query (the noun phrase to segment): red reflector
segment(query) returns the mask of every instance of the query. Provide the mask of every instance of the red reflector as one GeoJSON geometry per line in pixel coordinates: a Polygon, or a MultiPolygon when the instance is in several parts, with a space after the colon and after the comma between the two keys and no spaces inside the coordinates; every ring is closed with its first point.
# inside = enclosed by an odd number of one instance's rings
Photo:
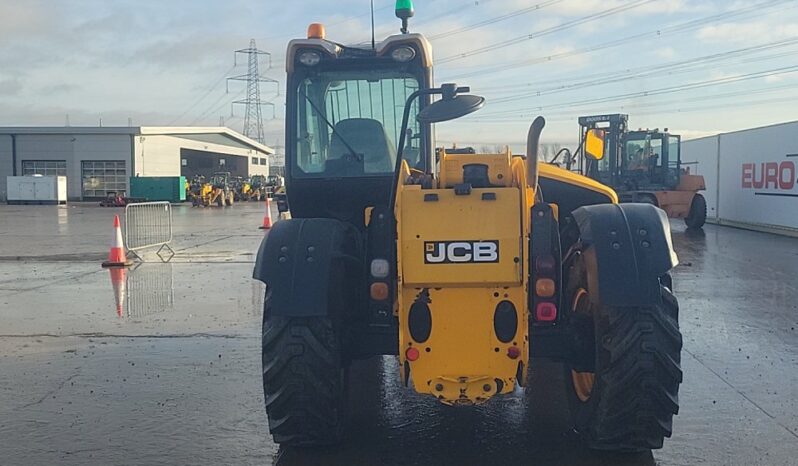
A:
{"type": "Polygon", "coordinates": [[[537,304],[535,314],[535,320],[542,322],[552,322],[556,320],[557,316],[557,309],[554,303],[548,302],[542,302],[537,304]]]}
{"type": "Polygon", "coordinates": [[[556,264],[554,257],[550,255],[543,255],[537,257],[535,261],[535,268],[538,273],[549,275],[552,275],[554,272],[556,264]]]}
{"type": "Polygon", "coordinates": [[[508,348],[507,352],[507,356],[511,359],[517,359],[520,355],[521,351],[519,347],[513,346],[512,346],[508,348]]]}
{"type": "Polygon", "coordinates": [[[406,350],[406,354],[405,355],[407,360],[413,362],[411,361],[415,361],[419,358],[420,354],[418,350],[418,349],[411,347],[406,350]]]}

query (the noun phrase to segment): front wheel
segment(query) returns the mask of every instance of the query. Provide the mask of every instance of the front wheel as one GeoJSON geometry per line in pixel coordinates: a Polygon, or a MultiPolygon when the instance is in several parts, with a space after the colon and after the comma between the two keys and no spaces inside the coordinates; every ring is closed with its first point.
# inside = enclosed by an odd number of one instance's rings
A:
{"type": "Polygon", "coordinates": [[[587,272],[582,254],[577,254],[567,270],[566,303],[571,307],[570,322],[577,335],[577,358],[566,366],[566,385],[574,426],[590,447],[594,449],[633,452],[661,448],[665,437],[671,437],[673,415],[678,413],[678,389],[682,379],[680,364],[682,338],[678,324],[678,303],[671,291],[669,276],[660,278],[660,298],[644,306],[634,307],[617,307],[603,306],[591,293],[587,272]]]}
{"type": "Polygon", "coordinates": [[[688,228],[701,228],[705,223],[707,215],[707,207],[705,198],[700,194],[696,193],[692,200],[689,212],[687,217],[685,217],[685,222],[688,228]]]}
{"type": "Polygon", "coordinates": [[[262,336],[262,368],[265,405],[269,421],[270,431],[276,443],[293,446],[318,446],[338,443],[342,439],[346,398],[347,372],[342,361],[339,336],[331,319],[324,317],[298,317],[270,316],[270,299],[267,291],[262,336]]]}

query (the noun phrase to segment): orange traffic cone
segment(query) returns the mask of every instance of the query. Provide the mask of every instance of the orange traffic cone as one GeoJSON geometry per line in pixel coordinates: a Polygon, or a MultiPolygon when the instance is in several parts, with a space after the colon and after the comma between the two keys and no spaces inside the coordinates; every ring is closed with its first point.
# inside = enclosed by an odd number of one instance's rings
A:
{"type": "Polygon", "coordinates": [[[272,218],[270,206],[270,201],[268,197],[266,199],[266,213],[265,213],[262,226],[259,227],[259,229],[270,229],[272,226],[272,218]]]}
{"type": "Polygon", "coordinates": [[[120,318],[124,316],[124,307],[126,295],[126,269],[122,267],[114,267],[109,270],[114,294],[117,314],[120,318]]]}
{"type": "Polygon", "coordinates": [[[102,263],[102,267],[125,267],[131,265],[133,262],[128,260],[125,253],[122,236],[119,218],[118,215],[115,215],[114,224],[115,235],[109,253],[108,260],[102,263]]]}

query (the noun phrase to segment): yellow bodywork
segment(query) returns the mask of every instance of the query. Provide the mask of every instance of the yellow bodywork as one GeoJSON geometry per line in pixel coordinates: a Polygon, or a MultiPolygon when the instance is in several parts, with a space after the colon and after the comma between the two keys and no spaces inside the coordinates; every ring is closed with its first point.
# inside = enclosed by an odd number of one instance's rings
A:
{"type": "MultiPolygon", "coordinates": [[[[467,405],[482,403],[494,395],[513,392],[516,384],[525,382],[529,351],[528,268],[531,208],[535,201],[535,190],[527,182],[526,161],[507,152],[503,154],[441,154],[439,176],[430,190],[418,184],[409,184],[413,178],[406,162],[399,180],[395,209],[398,237],[397,245],[399,344],[400,366],[403,380],[421,393],[431,394],[446,404],[467,405]],[[473,188],[469,194],[456,195],[454,187],[463,182],[463,167],[467,164],[487,164],[491,188],[473,188]],[[494,312],[502,301],[513,303],[517,325],[515,335],[509,341],[501,342],[494,331],[494,312]],[[425,342],[412,339],[409,318],[410,310],[414,303],[425,303],[431,317],[431,329],[425,342]],[[410,348],[414,356],[411,361],[407,356],[410,348]],[[451,246],[453,256],[444,253],[451,246]],[[498,256],[493,260],[494,249],[498,256]]],[[[618,202],[613,190],[590,179],[550,165],[539,164],[538,175],[606,195],[609,202],[618,202]]]]}
{"type": "MultiPolygon", "coordinates": [[[[398,187],[395,213],[398,223],[398,305],[400,358],[403,380],[411,380],[416,391],[431,394],[446,404],[478,404],[498,393],[511,393],[519,379],[525,380],[528,355],[528,312],[526,303],[528,240],[528,213],[535,194],[526,184],[523,160],[507,154],[478,155],[442,154],[440,176],[435,189],[421,189],[421,185],[405,185],[402,181],[398,187]],[[490,188],[473,189],[469,195],[457,195],[452,187],[462,182],[462,165],[466,163],[481,163],[489,166],[490,188]],[[466,245],[475,244],[471,254],[478,255],[476,243],[487,245],[487,256],[493,253],[494,245],[498,258],[482,262],[430,262],[429,257],[441,257],[436,247],[444,243],[454,247],[454,251],[466,255],[466,245]],[[503,301],[510,301],[515,308],[517,325],[515,336],[508,342],[502,342],[495,336],[493,319],[496,306],[503,301]],[[408,321],[409,310],[415,301],[424,301],[429,306],[432,324],[429,338],[422,343],[412,339],[408,321]],[[406,353],[412,346],[418,350],[419,357],[414,361],[407,360],[406,353]],[[513,358],[507,354],[512,346],[518,351],[513,358]],[[490,199],[483,199],[483,194],[490,194],[490,199]],[[428,200],[433,194],[438,200],[428,200]]],[[[410,173],[406,166],[401,180],[407,179],[410,173]]]]}
{"type": "Polygon", "coordinates": [[[619,203],[618,194],[611,188],[593,179],[550,164],[542,163],[538,165],[538,170],[540,177],[548,178],[552,180],[581,187],[602,195],[606,197],[612,203],[619,203]]]}

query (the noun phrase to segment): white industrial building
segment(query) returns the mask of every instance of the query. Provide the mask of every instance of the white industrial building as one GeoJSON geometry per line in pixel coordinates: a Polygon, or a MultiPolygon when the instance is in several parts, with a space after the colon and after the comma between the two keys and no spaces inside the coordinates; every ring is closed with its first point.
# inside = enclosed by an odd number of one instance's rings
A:
{"type": "Polygon", "coordinates": [[[707,189],[703,193],[707,201],[707,214],[709,222],[794,236],[798,236],[798,120],[762,127],[748,129],[685,141],[681,145],[681,160],[696,174],[704,176],[707,189]]]}
{"type": "Polygon", "coordinates": [[[7,198],[6,176],[57,175],[67,177],[67,195],[70,200],[94,200],[105,197],[110,192],[129,192],[129,178],[135,176],[185,176],[189,179],[195,175],[208,176],[215,172],[229,172],[234,176],[269,175],[269,156],[275,151],[226,127],[0,127],[0,202],[7,198]]]}

